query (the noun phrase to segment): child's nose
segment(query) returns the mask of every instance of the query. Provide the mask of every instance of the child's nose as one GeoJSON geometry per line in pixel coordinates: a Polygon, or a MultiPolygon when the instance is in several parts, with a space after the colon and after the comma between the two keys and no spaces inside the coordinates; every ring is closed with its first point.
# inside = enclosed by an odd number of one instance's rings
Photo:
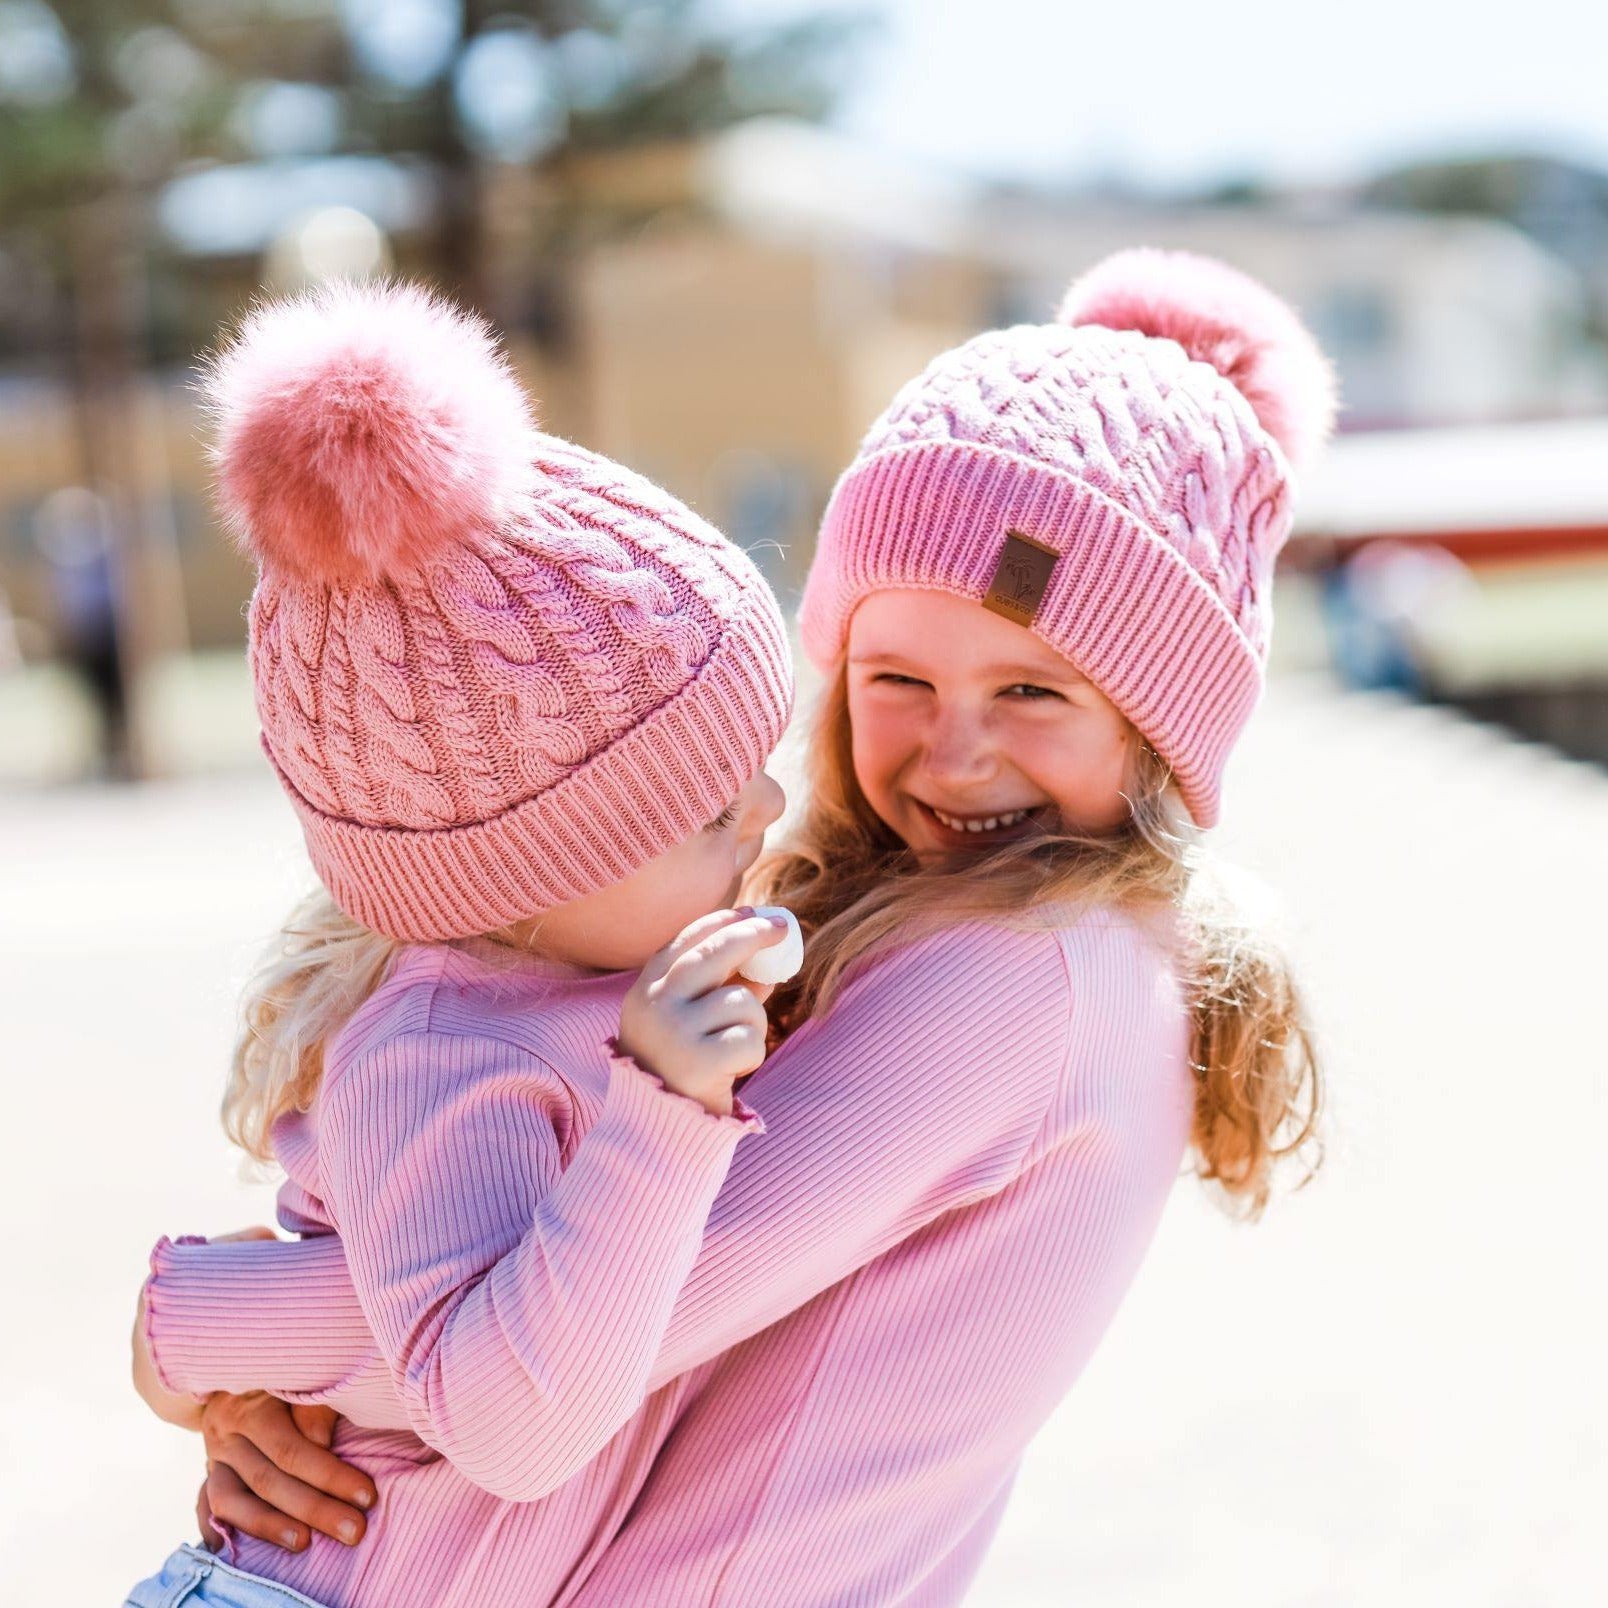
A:
{"type": "Polygon", "coordinates": [[[780,819],[786,808],[786,794],[780,784],[766,771],[761,771],[756,778],[755,796],[751,808],[752,823],[755,830],[763,831],[780,819]]]}
{"type": "Polygon", "coordinates": [[[929,731],[925,757],[927,771],[933,780],[952,785],[969,785],[988,779],[993,773],[995,762],[992,745],[977,721],[962,715],[939,716],[929,731]]]}

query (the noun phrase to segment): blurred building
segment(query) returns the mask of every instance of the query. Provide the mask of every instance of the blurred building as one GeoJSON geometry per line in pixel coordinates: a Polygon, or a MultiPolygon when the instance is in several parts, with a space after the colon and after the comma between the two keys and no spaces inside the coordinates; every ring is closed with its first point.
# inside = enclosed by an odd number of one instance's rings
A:
{"type": "Polygon", "coordinates": [[[1608,765],[1608,418],[1537,423],[1350,435],[1339,438],[1304,481],[1298,531],[1286,554],[1286,568],[1312,578],[1323,591],[1333,663],[1352,685],[1393,688],[1452,705],[1578,756],[1608,765]]]}
{"type": "Polygon", "coordinates": [[[1014,298],[1011,313],[1034,317],[1059,294],[1072,267],[1133,243],[1190,249],[1221,257],[1274,287],[1298,309],[1336,365],[1343,396],[1342,430],[1492,422],[1608,410],[1608,363],[1588,337],[1589,293],[1572,269],[1513,227],[1494,221],[1352,207],[1340,198],[1207,207],[1160,208],[1119,203],[1049,209],[1037,198],[995,197],[981,209],[987,248],[1006,273],[1014,298]]]}
{"type": "MultiPolygon", "coordinates": [[[[489,169],[484,196],[487,283],[546,427],[644,468],[749,547],[784,592],[803,579],[821,506],[868,422],[933,355],[982,328],[1049,315],[1071,275],[1117,246],[1145,243],[1208,250],[1257,274],[1298,305],[1338,361],[1349,427],[1442,425],[1608,410],[1608,378],[1581,330],[1583,298],[1572,272],[1512,228],[1479,221],[1350,208],[1338,201],[1181,208],[1013,192],[881,157],[810,125],[752,121],[708,142],[576,156],[555,180],[514,165],[489,169]],[[593,221],[573,234],[561,264],[533,257],[531,220],[559,207],[593,221]]],[[[270,270],[375,226],[364,247],[403,273],[427,273],[428,210],[404,171],[355,160],[239,172],[231,201],[215,171],[179,180],[160,209],[170,242],[189,265],[192,297],[220,321],[246,303],[270,270]]],[[[188,641],[202,647],[238,641],[248,570],[214,531],[188,372],[170,372],[143,381],[141,495],[159,504],[180,560],[188,641]]],[[[36,509],[76,472],[65,388],[43,377],[0,388],[0,583],[24,618],[37,612],[43,583],[32,533],[36,509]]]]}
{"type": "MultiPolygon", "coordinates": [[[[578,430],[602,450],[642,467],[698,506],[747,547],[785,593],[801,584],[826,496],[867,426],[896,390],[938,353],[987,325],[998,297],[998,271],[965,248],[965,229],[979,192],[965,183],[871,156],[847,142],[800,125],[751,124],[694,150],[658,172],[670,206],[658,222],[593,248],[577,276],[578,326],[567,395],[578,430]]],[[[627,164],[612,157],[594,169],[599,188],[627,164]]]]}
{"type": "MultiPolygon", "coordinates": [[[[1608,411],[1608,363],[1586,337],[1587,297],[1573,272],[1513,228],[1480,220],[1349,209],[1341,203],[1174,208],[1014,194],[875,155],[815,127],[765,122],[744,125],[655,175],[675,207],[660,223],[596,247],[582,271],[580,329],[567,396],[578,428],[596,445],[653,471],[745,542],[772,537],[787,548],[769,567],[784,587],[801,580],[820,507],[865,427],[899,387],[940,351],[984,327],[1048,317],[1073,273],[1121,246],[1142,243],[1209,251],[1262,278],[1301,309],[1340,370],[1346,429],[1440,426],[1608,411]]],[[[628,158],[608,159],[627,185],[628,158]]]]}

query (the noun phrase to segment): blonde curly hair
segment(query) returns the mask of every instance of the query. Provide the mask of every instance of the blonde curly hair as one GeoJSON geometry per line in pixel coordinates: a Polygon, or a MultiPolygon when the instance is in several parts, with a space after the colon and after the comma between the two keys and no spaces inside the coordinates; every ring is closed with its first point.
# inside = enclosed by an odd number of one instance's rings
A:
{"type": "Polygon", "coordinates": [[[1058,830],[938,864],[922,864],[873,811],[854,775],[845,669],[840,666],[816,710],[806,754],[807,802],[791,845],[762,859],[750,878],[750,898],[791,907],[809,938],[803,971],[772,998],[777,1037],[829,1008],[856,962],[960,921],[982,919],[1037,925],[1064,922],[1079,907],[1113,906],[1143,918],[1176,912],[1183,936],[1178,960],[1192,1015],[1191,1060],[1197,1080],[1192,1144],[1197,1174],[1217,1185],[1222,1203],[1234,1214],[1255,1219],[1267,1205],[1278,1164],[1289,1161],[1303,1184],[1322,1161],[1318,1133],[1323,1084],[1311,1026],[1290,967],[1273,939],[1242,912],[1184,808],[1169,769],[1141,737],[1132,746],[1128,823],[1108,837],[1058,830]]]}

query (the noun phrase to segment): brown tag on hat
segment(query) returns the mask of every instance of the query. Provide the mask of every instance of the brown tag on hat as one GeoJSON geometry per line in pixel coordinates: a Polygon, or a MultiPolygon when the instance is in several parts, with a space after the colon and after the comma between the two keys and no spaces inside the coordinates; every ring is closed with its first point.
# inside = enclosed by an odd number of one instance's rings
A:
{"type": "Polygon", "coordinates": [[[1052,549],[1016,531],[1010,531],[1007,535],[987,593],[983,600],[983,607],[1021,625],[1030,625],[1037,614],[1059,554],[1052,549]]]}

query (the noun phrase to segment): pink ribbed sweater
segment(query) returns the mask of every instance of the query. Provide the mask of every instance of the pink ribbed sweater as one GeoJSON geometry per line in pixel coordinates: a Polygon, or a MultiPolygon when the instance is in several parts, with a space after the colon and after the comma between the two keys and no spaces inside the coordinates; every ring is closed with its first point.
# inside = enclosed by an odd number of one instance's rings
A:
{"type": "Polygon", "coordinates": [[[356,1550],[320,1539],[299,1557],[235,1537],[234,1561],[337,1608],[374,1604],[821,1605],[958,1602],[993,1532],[1023,1447],[1087,1360],[1147,1246],[1186,1143],[1192,1097],[1183,1006],[1168,956],[1127,920],[1099,912],[1057,932],[965,927],[916,943],[866,969],[827,1017],[807,1024],[743,1088],[764,1118],[715,1119],[604,1050],[628,977],[567,977],[475,944],[412,949],[335,1045],[315,1109],[276,1128],[285,1226],[319,1235],[301,1244],[159,1245],[150,1302],[153,1355],[173,1389],[266,1389],[291,1398],[329,1401],[349,1417],[335,1448],[376,1477],[381,1503],[356,1550]]]}

